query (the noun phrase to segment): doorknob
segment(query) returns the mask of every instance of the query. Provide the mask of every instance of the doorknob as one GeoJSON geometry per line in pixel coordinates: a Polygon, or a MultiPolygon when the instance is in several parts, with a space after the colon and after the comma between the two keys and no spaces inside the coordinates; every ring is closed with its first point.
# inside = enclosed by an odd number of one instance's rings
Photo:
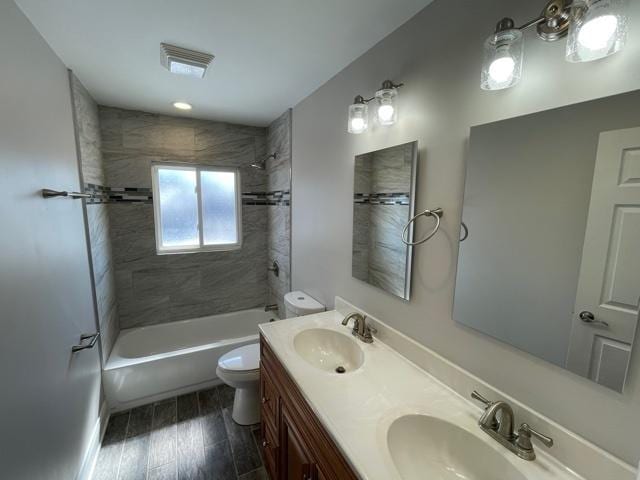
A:
{"type": "Polygon", "coordinates": [[[72,354],[82,350],[86,349],[90,349],[94,347],[98,338],[101,333],[97,332],[92,334],[82,334],[80,338],[80,344],[72,346],[72,354]],[[87,343],[82,343],[86,340],[91,340],[87,343]]]}
{"type": "Polygon", "coordinates": [[[579,315],[580,320],[584,323],[600,326],[607,327],[609,327],[609,325],[606,321],[596,319],[593,313],[588,311],[582,311],[579,315]]]}

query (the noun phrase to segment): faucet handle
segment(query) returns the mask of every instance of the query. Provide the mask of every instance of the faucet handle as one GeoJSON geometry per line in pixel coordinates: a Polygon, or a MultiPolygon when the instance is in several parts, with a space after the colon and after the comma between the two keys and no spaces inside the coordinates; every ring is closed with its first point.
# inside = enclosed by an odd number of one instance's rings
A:
{"type": "Polygon", "coordinates": [[[523,423],[518,430],[517,445],[521,448],[525,450],[532,450],[531,438],[532,434],[535,437],[548,448],[552,447],[554,443],[553,439],[535,430],[525,423],[523,423]]]}
{"type": "Polygon", "coordinates": [[[484,404],[486,409],[494,403],[483,396],[478,392],[475,389],[471,394],[471,398],[480,402],[484,404]]]}

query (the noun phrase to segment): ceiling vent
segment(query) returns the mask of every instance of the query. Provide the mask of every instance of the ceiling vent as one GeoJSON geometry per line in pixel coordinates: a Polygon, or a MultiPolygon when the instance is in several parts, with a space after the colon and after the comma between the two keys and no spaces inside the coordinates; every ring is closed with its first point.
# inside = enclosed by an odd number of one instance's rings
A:
{"type": "Polygon", "coordinates": [[[212,55],[187,49],[164,43],[161,43],[161,64],[172,73],[189,76],[197,78],[203,78],[209,65],[214,58],[212,55]]]}

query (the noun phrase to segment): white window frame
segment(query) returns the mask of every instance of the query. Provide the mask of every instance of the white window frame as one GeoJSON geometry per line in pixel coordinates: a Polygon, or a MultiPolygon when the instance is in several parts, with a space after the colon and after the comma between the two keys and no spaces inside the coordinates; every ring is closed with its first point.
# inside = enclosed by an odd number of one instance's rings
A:
{"type": "Polygon", "coordinates": [[[154,163],[151,168],[155,231],[156,251],[158,255],[238,250],[242,247],[242,200],[240,170],[235,168],[196,164],[174,163],[154,163]],[[196,187],[198,218],[198,229],[199,245],[191,246],[167,247],[162,245],[162,218],[160,208],[160,200],[158,180],[158,169],[190,170],[196,172],[196,187]],[[233,172],[235,176],[236,210],[236,224],[237,242],[228,244],[205,245],[203,241],[203,221],[200,173],[204,171],[221,172],[233,172]]]}

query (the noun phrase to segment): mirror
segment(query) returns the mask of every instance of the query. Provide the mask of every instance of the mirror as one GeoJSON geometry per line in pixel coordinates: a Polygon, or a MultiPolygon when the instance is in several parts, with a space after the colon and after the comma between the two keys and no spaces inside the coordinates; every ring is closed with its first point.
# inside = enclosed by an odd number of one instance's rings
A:
{"type": "Polygon", "coordinates": [[[454,320],[617,391],[623,390],[638,321],[640,288],[640,90],[472,128],[462,220],[468,225],[469,236],[460,246],[454,305],[454,320]]]}
{"type": "Polygon", "coordinates": [[[354,175],[352,263],[352,276],[406,300],[410,299],[410,289],[412,248],[402,242],[403,228],[414,214],[415,183],[417,160],[417,141],[408,143],[355,156],[354,175]]]}

